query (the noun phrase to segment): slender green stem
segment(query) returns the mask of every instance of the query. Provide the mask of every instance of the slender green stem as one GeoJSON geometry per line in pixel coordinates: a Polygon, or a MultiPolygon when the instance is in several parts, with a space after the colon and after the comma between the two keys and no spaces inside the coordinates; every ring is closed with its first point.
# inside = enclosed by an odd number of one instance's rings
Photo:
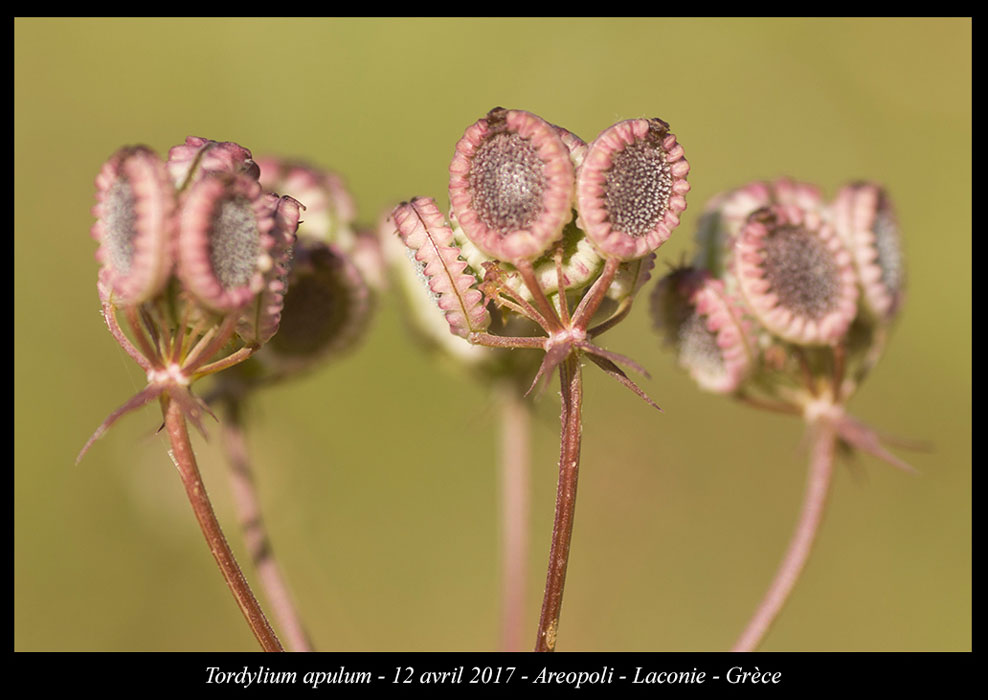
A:
{"type": "Polygon", "coordinates": [[[244,539],[265,596],[272,607],[275,619],[291,651],[312,651],[312,645],[293,600],[290,590],[274,555],[269,535],[263,517],[248,453],[241,406],[236,399],[231,398],[224,401],[225,417],[222,431],[224,448],[229,462],[231,485],[235,505],[244,539]]]}
{"type": "Polygon", "coordinates": [[[616,325],[626,317],[630,311],[632,306],[632,298],[628,297],[622,301],[612,316],[598,325],[587,330],[587,337],[595,337],[605,332],[616,325]]]}
{"type": "Polygon", "coordinates": [[[498,395],[501,417],[500,470],[501,576],[502,610],[501,617],[501,650],[506,651],[521,651],[522,647],[529,544],[530,480],[530,418],[528,406],[515,383],[508,381],[499,387],[498,395]]]}
{"type": "Polygon", "coordinates": [[[207,333],[192,349],[186,357],[183,366],[186,373],[192,373],[207,362],[228,342],[235,332],[238,318],[233,314],[228,314],[223,320],[214,336],[207,333]]]}
{"type": "Polygon", "coordinates": [[[837,434],[836,426],[832,417],[824,415],[815,420],[810,426],[812,443],[810,464],[805,494],[799,520],[781,564],[768,590],[747,626],[733,647],[733,651],[753,651],[757,648],[785,604],[807,561],[821,524],[832,478],[837,434]]]}
{"type": "Polygon", "coordinates": [[[254,346],[245,346],[232,353],[226,357],[206,365],[201,366],[194,370],[193,380],[197,380],[201,378],[225,369],[227,369],[248,359],[258,348],[254,346]]]}
{"type": "Polygon", "coordinates": [[[535,651],[553,651],[555,648],[574,520],[582,431],[581,415],[582,401],[582,381],[578,356],[573,351],[560,365],[561,397],[561,442],[555,516],[543,604],[539,624],[535,651]]]}
{"type": "Polygon", "coordinates": [[[217,520],[200,474],[189,437],[184,415],[178,402],[165,400],[165,424],[172,446],[172,458],[180,474],[193,510],[212,553],[240,609],[264,651],[283,651],[282,646],[267,620],[240,569],[217,520]]]}

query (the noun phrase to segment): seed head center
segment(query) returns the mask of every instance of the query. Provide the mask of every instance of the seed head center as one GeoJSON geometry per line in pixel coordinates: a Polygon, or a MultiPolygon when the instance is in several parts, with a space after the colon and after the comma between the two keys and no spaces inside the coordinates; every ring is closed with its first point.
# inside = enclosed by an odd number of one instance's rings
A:
{"type": "Polygon", "coordinates": [[[487,227],[504,234],[529,227],[543,212],[543,194],[547,185],[543,171],[543,162],[531,141],[516,133],[502,132],[489,137],[476,149],[468,179],[473,194],[472,207],[487,227]]]}

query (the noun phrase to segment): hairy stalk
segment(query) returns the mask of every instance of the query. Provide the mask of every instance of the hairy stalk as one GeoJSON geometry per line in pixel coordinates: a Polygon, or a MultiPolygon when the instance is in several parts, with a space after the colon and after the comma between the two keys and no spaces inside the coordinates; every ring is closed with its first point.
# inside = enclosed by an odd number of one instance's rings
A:
{"type": "Polygon", "coordinates": [[[147,358],[155,358],[158,356],[156,351],[151,345],[142,327],[136,307],[128,307],[125,312],[127,320],[130,326],[141,353],[147,358]]]}
{"type": "Polygon", "coordinates": [[[207,334],[191,349],[184,362],[184,367],[187,373],[193,372],[206,363],[228,342],[235,332],[238,318],[235,314],[228,314],[223,320],[215,335],[207,334]]]}
{"type": "Polygon", "coordinates": [[[587,336],[592,338],[605,332],[623,320],[627,316],[631,309],[632,303],[632,299],[629,297],[621,302],[618,308],[611,317],[597,325],[588,329],[587,336]]]}
{"type": "Polygon", "coordinates": [[[561,444],[555,515],[543,604],[539,624],[535,651],[554,651],[557,634],[575,511],[582,428],[581,417],[582,393],[582,381],[578,355],[572,351],[560,365],[561,401],[561,444]]]}
{"type": "Polygon", "coordinates": [[[812,443],[810,465],[801,513],[784,558],[767,592],[747,626],[733,647],[732,651],[752,651],[757,648],[785,604],[805,565],[820,527],[832,478],[837,432],[833,419],[826,415],[820,417],[810,425],[812,443]]]}
{"type": "Polygon", "coordinates": [[[178,328],[186,330],[176,333],[171,360],[174,363],[179,363],[187,346],[187,341],[191,343],[202,331],[205,324],[205,319],[199,318],[194,325],[190,323],[189,318],[190,312],[188,307],[183,307],[182,316],[178,328]]]}
{"type": "Polygon", "coordinates": [[[200,366],[194,370],[193,380],[196,380],[214,373],[227,369],[248,359],[259,348],[256,346],[244,346],[227,356],[221,359],[205,365],[200,366]]]}
{"type": "Polygon", "coordinates": [[[572,315],[574,325],[586,328],[592,317],[599,307],[619,268],[620,262],[613,258],[608,258],[601,276],[597,279],[583,297],[572,315]]]}
{"type": "Polygon", "coordinates": [[[184,413],[178,401],[167,400],[165,408],[165,425],[172,446],[171,455],[180,474],[193,510],[212,553],[240,609],[264,651],[283,651],[282,646],[267,620],[240,569],[217,520],[200,474],[189,437],[184,413]]]}
{"type": "Polygon", "coordinates": [[[263,518],[247,448],[241,405],[235,398],[227,398],[224,402],[225,418],[222,432],[223,444],[230,466],[231,488],[243,537],[266,598],[272,607],[275,619],[290,650],[302,652],[312,651],[312,645],[292,598],[290,590],[274,555],[269,535],[263,518]]]}
{"type": "Polygon", "coordinates": [[[501,564],[502,568],[501,588],[502,602],[501,627],[501,650],[506,651],[521,651],[529,543],[530,480],[530,436],[529,409],[514,382],[506,381],[499,387],[498,398],[501,416],[500,481],[501,564]]]}
{"type": "Polygon", "coordinates": [[[545,345],[545,337],[506,337],[489,334],[485,332],[471,332],[468,337],[469,342],[489,347],[504,348],[536,348],[543,349],[545,345]]]}
{"type": "Polygon", "coordinates": [[[559,307],[559,314],[563,326],[568,327],[571,321],[566,294],[565,276],[562,263],[563,253],[562,245],[557,245],[554,255],[554,259],[556,271],[557,292],[557,296],[559,307]]]}
{"type": "Polygon", "coordinates": [[[562,326],[554,307],[546,296],[540,285],[530,262],[526,261],[518,261],[517,267],[524,283],[532,295],[544,321],[543,326],[548,332],[562,331],[562,326]]]}
{"type": "Polygon", "coordinates": [[[521,316],[529,319],[544,329],[550,328],[549,323],[544,316],[523,297],[519,295],[516,296],[507,294],[503,291],[498,291],[494,297],[495,303],[499,306],[507,308],[521,316]]]}
{"type": "Polygon", "coordinates": [[[134,346],[121,328],[116,317],[116,309],[110,302],[102,301],[102,314],[106,325],[111,334],[130,357],[135,360],[142,369],[146,372],[152,368],[151,362],[139,351],[134,346]]]}

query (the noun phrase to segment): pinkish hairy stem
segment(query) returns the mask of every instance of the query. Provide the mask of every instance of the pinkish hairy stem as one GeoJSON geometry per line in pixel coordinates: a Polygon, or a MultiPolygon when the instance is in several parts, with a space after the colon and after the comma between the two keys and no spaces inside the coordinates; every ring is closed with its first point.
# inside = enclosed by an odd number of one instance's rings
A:
{"type": "Polygon", "coordinates": [[[582,398],[582,380],[578,357],[572,352],[560,365],[561,401],[561,444],[555,516],[543,604],[539,624],[535,651],[553,651],[555,648],[574,519],[582,432],[581,414],[582,398]]]}
{"type": "Polygon", "coordinates": [[[299,652],[312,651],[313,647],[296,608],[289,588],[274,555],[270,539],[262,514],[248,452],[240,405],[235,399],[229,399],[225,404],[225,419],[222,432],[223,444],[229,462],[231,486],[238,518],[248,552],[251,558],[265,596],[272,607],[275,619],[290,649],[299,652]]]}
{"type": "Polygon", "coordinates": [[[616,311],[610,318],[587,330],[587,336],[592,338],[605,332],[619,323],[627,316],[631,309],[632,302],[630,297],[623,300],[616,311]]]}
{"type": "Polygon", "coordinates": [[[231,313],[224,318],[215,335],[206,334],[190,351],[186,357],[183,367],[186,373],[190,374],[209,361],[230,339],[236,331],[237,317],[231,313]]]}
{"type": "Polygon", "coordinates": [[[206,365],[200,366],[193,375],[193,379],[197,380],[201,378],[236,365],[248,359],[253,353],[257,351],[257,347],[253,346],[247,346],[239,349],[228,356],[206,365]]]}
{"type": "Polygon", "coordinates": [[[130,357],[146,372],[150,370],[152,366],[148,359],[136,349],[122,330],[116,318],[116,308],[107,302],[102,301],[102,314],[107,327],[111,334],[130,357]]]}
{"type": "Polygon", "coordinates": [[[136,307],[128,307],[125,311],[126,317],[139,347],[141,352],[149,359],[158,357],[156,349],[152,347],[141,325],[140,319],[138,317],[138,312],[136,307]]]}
{"type": "Polygon", "coordinates": [[[283,647],[275,634],[240,569],[217,520],[199,471],[189,437],[184,414],[178,402],[168,400],[165,409],[165,426],[172,445],[171,455],[180,474],[195,515],[209,547],[244,617],[264,651],[283,651],[283,647]]]}
{"type": "Polygon", "coordinates": [[[597,279],[582,299],[573,313],[573,326],[586,329],[593,315],[599,307],[619,268],[620,262],[613,258],[608,258],[601,276],[597,279]]]}
{"type": "Polygon", "coordinates": [[[540,285],[530,262],[526,261],[519,261],[516,266],[526,286],[532,295],[536,305],[541,313],[545,323],[541,324],[548,332],[555,332],[563,329],[555,309],[549,301],[540,285]]]}
{"type": "Polygon", "coordinates": [[[564,327],[568,327],[571,321],[566,294],[566,280],[562,265],[563,250],[561,246],[557,246],[554,255],[554,259],[556,271],[557,295],[559,302],[559,311],[561,322],[564,327]]]}
{"type": "Polygon", "coordinates": [[[471,343],[488,347],[503,348],[531,348],[544,349],[546,338],[542,337],[510,337],[492,335],[485,332],[474,332],[469,334],[468,339],[471,343]]]}
{"type": "Polygon", "coordinates": [[[785,604],[807,561],[822,521],[833,472],[837,429],[831,417],[822,416],[810,425],[812,442],[810,466],[802,508],[798,523],[781,564],[768,590],[747,626],[733,647],[732,651],[753,651],[757,648],[785,604]]]}

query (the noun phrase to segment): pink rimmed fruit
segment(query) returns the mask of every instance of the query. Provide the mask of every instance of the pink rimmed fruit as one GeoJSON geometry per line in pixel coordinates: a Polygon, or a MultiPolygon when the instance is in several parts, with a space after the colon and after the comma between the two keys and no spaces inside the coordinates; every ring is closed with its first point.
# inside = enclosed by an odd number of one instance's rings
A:
{"type": "Polygon", "coordinates": [[[734,271],[740,290],[750,309],[764,327],[784,340],[801,345],[833,345],[842,338],[856,315],[858,294],[851,256],[832,227],[815,211],[805,211],[796,206],[774,205],[753,212],[738,235],[734,248],[734,271]]]}
{"type": "Polygon", "coordinates": [[[846,404],[881,356],[888,334],[887,323],[900,304],[903,273],[898,231],[888,196],[877,184],[857,183],[844,187],[832,204],[825,203],[818,187],[786,178],[773,181],[756,181],[713,198],[703,212],[696,237],[695,268],[676,269],[658,284],[652,299],[656,325],[677,352],[680,362],[703,388],[724,392],[748,406],[799,417],[806,423],[811,455],[807,486],[798,523],[774,579],[733,649],[748,652],[758,647],[787,600],[808,558],[822,520],[837,454],[862,451],[909,472],[913,469],[885,448],[878,434],[846,411],[846,404]]]}
{"type": "Polygon", "coordinates": [[[863,294],[863,302],[871,314],[884,321],[893,317],[901,305],[905,284],[904,263],[898,223],[891,201],[883,188],[872,183],[861,182],[844,186],[838,193],[832,206],[834,225],[853,256],[863,294]]]}
{"type": "Polygon", "coordinates": [[[686,369],[701,388],[711,392],[728,394],[737,390],[753,370],[757,359],[757,347],[754,326],[739,301],[728,293],[722,280],[715,279],[709,272],[686,267],[673,269],[654,287],[651,298],[651,310],[655,326],[665,337],[666,342],[675,349],[680,365],[686,369]]]}
{"type": "Polygon", "coordinates": [[[574,190],[574,168],[569,148],[557,128],[530,112],[495,108],[468,129],[458,143],[450,167],[449,194],[453,215],[469,239],[489,256],[511,262],[536,259],[562,236],[563,227],[571,216],[574,190]]]}
{"type": "Polygon", "coordinates": [[[169,150],[167,169],[176,187],[183,191],[207,173],[216,172],[245,175],[253,179],[258,179],[260,172],[258,165],[253,160],[251,151],[234,142],[219,142],[200,137],[188,136],[184,143],[173,147],[169,150]]]}
{"type": "Polygon", "coordinates": [[[274,211],[273,217],[274,223],[269,234],[262,238],[262,245],[268,246],[265,253],[271,264],[262,265],[260,289],[244,309],[237,327],[238,335],[249,345],[257,346],[264,345],[278,332],[285,298],[289,283],[288,277],[296,241],[296,234],[303,205],[291,196],[279,196],[273,193],[266,193],[261,196],[274,211]]]}
{"type": "MultiPolygon", "coordinates": [[[[654,263],[654,249],[669,236],[685,206],[687,164],[681,148],[662,120],[630,120],[609,129],[590,147],[572,133],[527,112],[497,108],[467,129],[459,141],[449,170],[450,226],[432,199],[417,198],[396,207],[391,222],[410,252],[415,269],[424,280],[433,304],[443,311],[454,341],[464,338],[462,358],[481,345],[490,353],[515,356],[514,350],[536,350],[543,358],[526,393],[537,391],[558,371],[562,406],[556,512],[536,651],[555,650],[572,527],[582,431],[582,361],[592,363],[659,411],[658,407],[619,365],[649,376],[634,360],[599,346],[595,339],[626,318],[654,263]],[[575,208],[578,172],[584,174],[588,203],[575,208]]],[[[524,365],[512,363],[503,370],[517,375],[524,365]]]]}
{"type": "Polygon", "coordinates": [[[821,212],[825,207],[820,189],[814,185],[785,177],[770,181],[756,181],[715,196],[706,205],[698,223],[695,237],[699,247],[694,264],[708,270],[718,277],[731,268],[736,237],[754,211],[774,204],[793,205],[807,211],[821,212]]]}
{"type": "Polygon", "coordinates": [[[300,239],[296,250],[278,331],[254,358],[273,376],[293,374],[312,367],[326,358],[352,348],[366,329],[370,318],[371,296],[368,286],[352,260],[333,245],[310,239],[300,239]]]}
{"type": "Polygon", "coordinates": [[[178,239],[178,261],[177,272],[187,290],[206,308],[221,313],[239,309],[247,305],[264,287],[265,277],[275,264],[272,255],[278,243],[272,233],[275,227],[278,199],[265,196],[259,183],[250,177],[213,172],[207,174],[192,186],[183,200],[178,239]]]}
{"type": "Polygon", "coordinates": [[[305,204],[305,216],[298,229],[298,237],[320,240],[337,245],[347,252],[353,249],[355,233],[353,228],[356,217],[356,205],[342,178],[338,173],[300,161],[264,156],[256,160],[260,170],[260,182],[264,190],[288,194],[305,204]]]}
{"type": "Polygon", "coordinates": [[[92,235],[99,243],[96,256],[105,271],[105,281],[118,304],[125,305],[140,304],[160,292],[172,269],[171,245],[175,229],[176,195],[163,163],[156,153],[143,145],[121,148],[102,168],[96,180],[97,201],[92,211],[97,220],[92,229],[92,235]]]}
{"type": "Polygon", "coordinates": [[[302,205],[294,199],[264,192],[257,180],[259,171],[248,150],[233,143],[191,137],[171,150],[168,164],[146,147],[123,148],[106,164],[97,179],[96,223],[92,232],[101,245],[96,255],[102,264],[97,285],[105,325],[119,345],[147,374],[147,386],[108,416],[81,449],[76,461],[81,460],[96,440],[125,415],[153,401],[160,403],[173,457],[203,534],[243,615],[265,651],[279,651],[283,648],[242,574],[216,518],[198,470],[186,423],[190,422],[204,435],[203,417],[212,411],[191,389],[196,380],[233,368],[248,359],[275,334],[280,320],[290,260],[302,205]],[[120,324],[121,315],[129,328],[129,335],[120,324]]]}
{"type": "Polygon", "coordinates": [[[582,228],[598,250],[605,256],[624,261],[642,257],[656,249],[668,239],[686,205],[685,195],[690,188],[686,179],[690,166],[683,156],[683,149],[669,129],[669,125],[660,119],[634,119],[620,122],[603,131],[590,145],[577,176],[577,204],[582,228]]]}
{"type": "Polygon", "coordinates": [[[491,319],[485,306],[483,294],[475,288],[478,278],[466,272],[467,263],[459,257],[459,251],[453,243],[453,232],[433,200],[428,198],[415,198],[399,205],[391,215],[397,233],[412,253],[412,258],[429,289],[434,295],[435,302],[445,314],[451,333],[466,338],[472,333],[483,331],[490,325],[491,319]]]}

